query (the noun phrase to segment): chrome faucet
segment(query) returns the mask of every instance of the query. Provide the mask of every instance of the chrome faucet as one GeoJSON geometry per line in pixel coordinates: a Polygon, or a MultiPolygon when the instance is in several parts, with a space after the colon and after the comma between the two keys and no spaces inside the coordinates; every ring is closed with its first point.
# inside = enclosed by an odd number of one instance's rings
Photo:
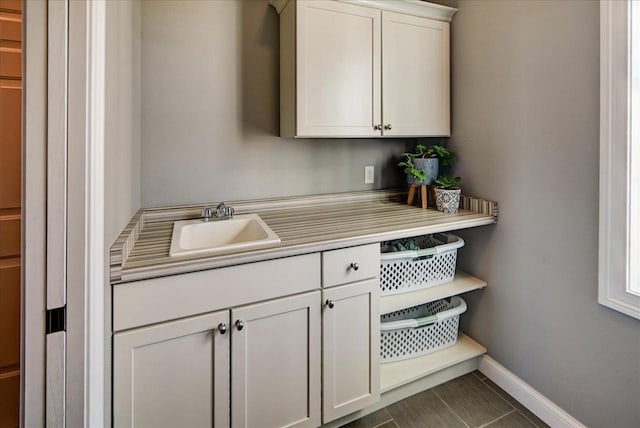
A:
{"type": "Polygon", "coordinates": [[[210,220],[215,217],[217,219],[229,219],[233,217],[234,213],[234,208],[230,206],[226,206],[224,202],[222,202],[216,207],[215,211],[210,206],[204,209],[201,215],[202,219],[206,222],[210,220]]]}
{"type": "Polygon", "coordinates": [[[221,219],[228,218],[232,218],[234,214],[234,208],[230,206],[226,206],[224,202],[221,202],[216,208],[216,217],[221,219]]]}

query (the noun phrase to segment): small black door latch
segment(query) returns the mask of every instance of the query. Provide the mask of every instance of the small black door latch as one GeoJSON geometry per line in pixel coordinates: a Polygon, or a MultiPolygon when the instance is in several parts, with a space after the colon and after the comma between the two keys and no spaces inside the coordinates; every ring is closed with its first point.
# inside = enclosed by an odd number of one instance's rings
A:
{"type": "Polygon", "coordinates": [[[48,310],[46,312],[46,334],[49,334],[62,331],[66,331],[66,304],[65,306],[48,310]]]}

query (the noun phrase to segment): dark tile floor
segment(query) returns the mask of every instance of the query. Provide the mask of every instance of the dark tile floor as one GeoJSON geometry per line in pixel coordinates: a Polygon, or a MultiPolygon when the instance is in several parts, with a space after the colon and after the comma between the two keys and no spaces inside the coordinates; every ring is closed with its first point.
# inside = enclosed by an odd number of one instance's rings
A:
{"type": "Polygon", "coordinates": [[[483,428],[540,428],[548,426],[508,394],[481,373],[477,371],[405,399],[344,426],[343,428],[483,428]]]}

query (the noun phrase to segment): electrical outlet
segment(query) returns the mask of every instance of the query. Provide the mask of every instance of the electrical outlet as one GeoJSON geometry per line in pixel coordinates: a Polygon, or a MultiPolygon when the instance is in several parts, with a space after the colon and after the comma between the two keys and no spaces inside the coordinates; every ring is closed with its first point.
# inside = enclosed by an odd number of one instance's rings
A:
{"type": "Polygon", "coordinates": [[[365,184],[373,184],[374,182],[374,166],[365,166],[365,175],[364,180],[365,184]]]}

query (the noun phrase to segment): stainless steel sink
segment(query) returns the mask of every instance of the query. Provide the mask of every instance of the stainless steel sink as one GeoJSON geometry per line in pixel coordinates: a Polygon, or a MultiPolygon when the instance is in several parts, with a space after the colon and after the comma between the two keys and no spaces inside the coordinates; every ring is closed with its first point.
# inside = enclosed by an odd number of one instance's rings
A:
{"type": "Polygon", "coordinates": [[[233,251],[263,248],[280,242],[280,237],[256,214],[246,214],[235,216],[229,219],[210,221],[203,221],[202,219],[181,221],[176,222],[174,226],[170,250],[170,256],[177,256],[201,254],[220,254],[233,251]]]}

